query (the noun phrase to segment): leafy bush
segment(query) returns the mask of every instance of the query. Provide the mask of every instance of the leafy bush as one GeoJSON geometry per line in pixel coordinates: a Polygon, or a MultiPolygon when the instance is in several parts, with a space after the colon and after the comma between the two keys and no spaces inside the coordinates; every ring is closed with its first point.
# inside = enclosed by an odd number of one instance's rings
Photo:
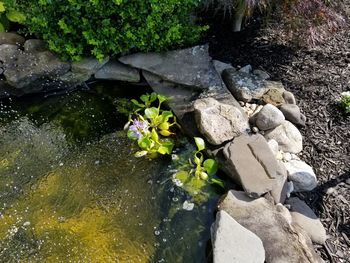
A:
{"type": "Polygon", "coordinates": [[[5,31],[9,28],[10,22],[23,23],[25,19],[25,16],[21,13],[14,10],[8,11],[10,10],[6,10],[5,6],[3,1],[0,1],[0,32],[4,32],[5,31]]]}
{"type": "Polygon", "coordinates": [[[339,107],[347,114],[350,114],[350,91],[346,92],[343,92],[341,95],[341,97],[338,102],[339,107]]]}
{"type": "Polygon", "coordinates": [[[175,46],[186,45],[198,40],[200,34],[206,27],[195,25],[191,13],[198,4],[199,0],[77,0],[4,0],[8,9],[23,11],[27,17],[25,24],[30,32],[45,40],[51,50],[63,55],[63,57],[75,60],[79,59],[82,55],[92,55],[99,59],[107,55],[120,53],[133,49],[142,51],[161,50],[175,46]]]}

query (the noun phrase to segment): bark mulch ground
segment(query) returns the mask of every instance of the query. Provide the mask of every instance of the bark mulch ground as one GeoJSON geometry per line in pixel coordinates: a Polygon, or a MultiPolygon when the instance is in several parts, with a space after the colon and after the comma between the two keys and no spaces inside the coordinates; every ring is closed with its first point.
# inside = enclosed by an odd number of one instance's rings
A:
{"type": "Polygon", "coordinates": [[[298,194],[314,211],[320,218],[329,236],[325,246],[315,246],[316,250],[326,262],[350,262],[350,117],[340,111],[336,102],[341,92],[350,90],[350,30],[345,30],[335,35],[328,41],[312,51],[302,50],[293,50],[288,47],[276,44],[270,37],[268,33],[252,29],[237,33],[232,33],[229,26],[216,21],[211,30],[207,39],[210,45],[211,56],[215,59],[230,63],[235,67],[251,64],[254,69],[259,68],[268,72],[273,80],[281,80],[287,89],[293,92],[301,109],[307,118],[307,126],[301,130],[304,140],[304,150],[299,156],[314,168],[319,181],[318,187],[311,192],[298,194]]]}

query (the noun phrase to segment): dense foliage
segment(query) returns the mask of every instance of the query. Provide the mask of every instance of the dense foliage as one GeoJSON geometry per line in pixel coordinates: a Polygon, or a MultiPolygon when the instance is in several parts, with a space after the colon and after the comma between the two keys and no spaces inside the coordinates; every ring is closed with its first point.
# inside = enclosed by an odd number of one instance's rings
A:
{"type": "Polygon", "coordinates": [[[11,22],[21,23],[25,20],[25,16],[21,13],[14,10],[9,11],[9,10],[6,9],[3,1],[0,1],[0,32],[3,32],[9,29],[10,23],[11,22]]]}
{"type": "Polygon", "coordinates": [[[51,50],[63,55],[63,57],[75,60],[84,55],[92,55],[100,59],[107,55],[116,54],[134,49],[142,51],[159,50],[188,44],[198,40],[200,33],[206,28],[194,24],[191,13],[197,5],[200,0],[70,0],[4,0],[7,8],[24,12],[27,18],[25,24],[30,32],[45,40],[51,50]]]}

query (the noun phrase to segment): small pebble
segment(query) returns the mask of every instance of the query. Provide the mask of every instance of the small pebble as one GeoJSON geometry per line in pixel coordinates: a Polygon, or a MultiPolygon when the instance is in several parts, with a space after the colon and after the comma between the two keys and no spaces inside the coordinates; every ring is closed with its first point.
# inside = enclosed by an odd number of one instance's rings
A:
{"type": "Polygon", "coordinates": [[[253,127],[252,130],[253,133],[258,133],[259,131],[260,130],[256,127],[253,127]]]}
{"type": "Polygon", "coordinates": [[[242,101],[239,101],[240,106],[244,107],[245,105],[246,104],[242,101]]]}
{"type": "Polygon", "coordinates": [[[250,107],[252,111],[255,111],[257,107],[257,104],[251,104],[250,107]]]}
{"type": "Polygon", "coordinates": [[[192,211],[194,207],[194,203],[189,202],[186,200],[183,204],[183,209],[188,211],[192,211]]]}
{"type": "Polygon", "coordinates": [[[336,193],[336,189],[332,187],[330,189],[329,187],[326,191],[326,194],[329,195],[334,194],[332,193],[336,193]]]}

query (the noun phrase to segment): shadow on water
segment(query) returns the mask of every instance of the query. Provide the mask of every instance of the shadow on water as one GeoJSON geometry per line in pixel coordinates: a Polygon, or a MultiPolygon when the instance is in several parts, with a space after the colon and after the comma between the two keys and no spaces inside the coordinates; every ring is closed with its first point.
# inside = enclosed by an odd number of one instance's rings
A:
{"type": "MultiPolygon", "coordinates": [[[[209,228],[214,218],[214,210],[219,193],[212,192],[212,196],[188,211],[183,209],[183,202],[189,199],[188,195],[174,185],[171,180],[172,170],[171,158],[162,158],[152,161],[134,158],[135,147],[125,138],[125,134],[121,131],[126,119],[125,111],[126,100],[121,98],[134,98],[147,91],[144,87],[121,87],[112,83],[105,83],[101,85],[97,83],[92,89],[53,96],[35,96],[0,101],[0,262],[206,262],[205,250],[210,236],[209,228]]],[[[185,144],[182,148],[191,148],[185,144]]]]}

